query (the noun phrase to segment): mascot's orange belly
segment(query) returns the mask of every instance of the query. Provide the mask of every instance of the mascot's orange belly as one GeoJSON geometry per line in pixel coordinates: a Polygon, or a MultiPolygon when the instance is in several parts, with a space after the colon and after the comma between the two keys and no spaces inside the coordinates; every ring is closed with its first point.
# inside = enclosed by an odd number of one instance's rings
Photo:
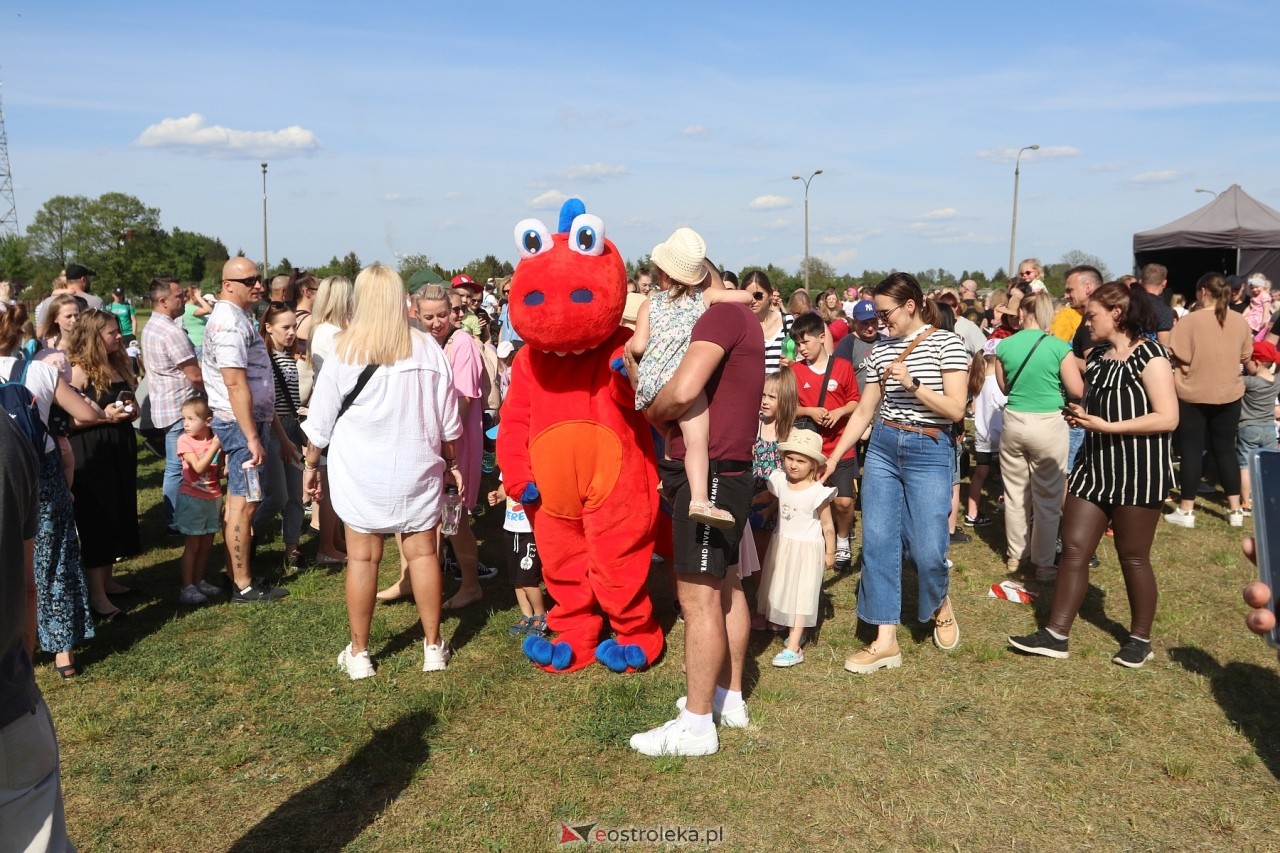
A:
{"type": "Polygon", "coordinates": [[[614,491],[622,469],[623,447],[619,437],[610,429],[597,422],[585,420],[571,420],[555,424],[539,432],[530,440],[530,459],[535,481],[541,493],[541,511],[558,518],[575,519],[603,504],[614,491]]]}

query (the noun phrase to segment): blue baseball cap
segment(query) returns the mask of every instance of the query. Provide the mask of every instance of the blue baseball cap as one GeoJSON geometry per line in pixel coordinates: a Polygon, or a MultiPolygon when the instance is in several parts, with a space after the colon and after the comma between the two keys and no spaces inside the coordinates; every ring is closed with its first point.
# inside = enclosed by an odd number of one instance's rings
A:
{"type": "Polygon", "coordinates": [[[852,315],[855,321],[864,322],[876,319],[876,309],[874,303],[869,300],[860,300],[853,306],[852,315]]]}

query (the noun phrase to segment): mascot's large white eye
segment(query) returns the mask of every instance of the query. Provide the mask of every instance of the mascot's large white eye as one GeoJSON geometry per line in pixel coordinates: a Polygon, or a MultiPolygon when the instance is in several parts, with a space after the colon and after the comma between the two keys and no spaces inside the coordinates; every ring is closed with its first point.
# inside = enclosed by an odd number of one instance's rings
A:
{"type": "Polygon", "coordinates": [[[584,213],[574,217],[569,233],[569,247],[572,251],[587,256],[598,256],[603,253],[605,245],[605,230],[603,222],[598,216],[584,213]]]}
{"type": "Polygon", "coordinates": [[[515,226],[514,235],[516,244],[522,258],[528,258],[544,253],[552,248],[552,237],[546,225],[538,219],[530,218],[521,221],[515,226]]]}

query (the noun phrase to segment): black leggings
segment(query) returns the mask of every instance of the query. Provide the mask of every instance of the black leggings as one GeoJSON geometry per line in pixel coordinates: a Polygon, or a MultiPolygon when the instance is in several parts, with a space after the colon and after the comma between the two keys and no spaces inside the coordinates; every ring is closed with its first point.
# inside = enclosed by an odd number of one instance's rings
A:
{"type": "Polygon", "coordinates": [[[1240,474],[1236,459],[1236,443],[1241,407],[1241,400],[1225,404],[1191,403],[1179,400],[1179,422],[1175,435],[1181,459],[1179,486],[1181,500],[1194,500],[1203,469],[1202,458],[1207,439],[1226,495],[1237,496],[1241,493],[1240,474]]]}
{"type": "Polygon", "coordinates": [[[1101,505],[1068,494],[1061,522],[1062,552],[1048,627],[1059,634],[1067,636],[1085,598],[1089,585],[1089,562],[1110,521],[1114,529],[1114,542],[1121,566],[1131,609],[1131,634],[1143,639],[1150,639],[1158,595],[1150,558],[1151,546],[1161,513],[1159,506],[1101,505]]]}

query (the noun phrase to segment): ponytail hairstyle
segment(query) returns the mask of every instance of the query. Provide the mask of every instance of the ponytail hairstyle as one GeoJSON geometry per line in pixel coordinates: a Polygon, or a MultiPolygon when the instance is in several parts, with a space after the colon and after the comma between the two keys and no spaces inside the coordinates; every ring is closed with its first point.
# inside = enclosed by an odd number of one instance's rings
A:
{"type": "Polygon", "coordinates": [[[926,310],[936,316],[936,322],[925,319],[937,328],[947,331],[954,332],[956,315],[952,307],[945,302],[929,298],[927,302],[926,310]]]}
{"type": "Polygon", "coordinates": [[[25,308],[19,303],[10,304],[0,303],[0,356],[8,356],[20,347],[24,333],[24,328],[26,324],[26,315],[25,308]]]}
{"type": "Polygon", "coordinates": [[[895,299],[898,303],[903,304],[909,300],[915,302],[915,309],[912,313],[928,322],[928,315],[925,314],[926,304],[922,290],[916,278],[907,272],[893,272],[873,288],[873,296],[880,295],[885,295],[895,299]]]}
{"type": "Polygon", "coordinates": [[[979,352],[971,359],[968,373],[967,386],[967,396],[970,401],[976,398],[985,383],[986,375],[986,361],[988,357],[984,352],[979,352]]]}
{"type": "Polygon", "coordinates": [[[1019,305],[1020,312],[1033,318],[1040,329],[1047,331],[1052,323],[1054,314],[1053,297],[1046,291],[1041,291],[1023,297],[1019,305]]]}
{"type": "MultiPolygon", "coordinates": [[[[263,339],[268,353],[273,353],[277,351],[268,331],[267,326],[275,322],[278,317],[285,313],[294,313],[294,309],[284,302],[272,301],[264,314],[259,327],[259,334],[263,339]]],[[[295,342],[285,351],[288,355],[296,357],[297,338],[295,342]]]]}
{"type": "MultiPolygon", "coordinates": [[[[1105,284],[1090,295],[1089,299],[1109,311],[1120,308],[1120,315],[1116,322],[1117,327],[1133,341],[1154,331],[1156,324],[1156,316],[1148,294],[1139,282],[1128,286],[1119,281],[1105,284]]],[[[1221,304],[1225,310],[1225,301],[1221,304]]]]}
{"type": "Polygon", "coordinates": [[[1197,281],[1196,290],[1198,294],[1203,289],[1214,301],[1214,307],[1215,315],[1220,327],[1224,326],[1229,307],[1230,300],[1232,296],[1232,290],[1222,275],[1217,273],[1206,273],[1197,281]]]}

